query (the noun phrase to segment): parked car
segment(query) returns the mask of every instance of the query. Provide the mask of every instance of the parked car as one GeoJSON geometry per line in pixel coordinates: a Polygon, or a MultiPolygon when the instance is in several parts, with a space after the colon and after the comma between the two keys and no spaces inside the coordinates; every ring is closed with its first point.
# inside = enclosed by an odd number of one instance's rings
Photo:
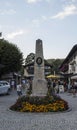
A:
{"type": "Polygon", "coordinates": [[[0,94],[10,94],[10,83],[6,81],[0,81],[0,94]]]}

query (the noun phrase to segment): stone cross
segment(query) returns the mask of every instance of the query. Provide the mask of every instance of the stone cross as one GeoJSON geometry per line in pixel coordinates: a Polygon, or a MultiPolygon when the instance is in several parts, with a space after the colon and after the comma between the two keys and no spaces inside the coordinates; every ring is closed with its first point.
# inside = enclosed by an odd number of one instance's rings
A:
{"type": "Polygon", "coordinates": [[[48,88],[47,90],[47,83],[45,79],[44,65],[44,61],[43,52],[42,40],[38,39],[37,41],[36,39],[36,49],[35,56],[34,71],[34,77],[32,87],[32,95],[37,96],[46,96],[48,88]]]}

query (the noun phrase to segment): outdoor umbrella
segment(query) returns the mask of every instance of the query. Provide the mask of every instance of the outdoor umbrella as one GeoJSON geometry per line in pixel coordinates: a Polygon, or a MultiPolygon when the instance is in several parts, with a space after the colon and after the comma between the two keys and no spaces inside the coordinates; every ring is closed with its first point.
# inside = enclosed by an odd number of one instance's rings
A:
{"type": "Polygon", "coordinates": [[[60,76],[58,75],[48,75],[47,78],[60,78],[60,76]]]}

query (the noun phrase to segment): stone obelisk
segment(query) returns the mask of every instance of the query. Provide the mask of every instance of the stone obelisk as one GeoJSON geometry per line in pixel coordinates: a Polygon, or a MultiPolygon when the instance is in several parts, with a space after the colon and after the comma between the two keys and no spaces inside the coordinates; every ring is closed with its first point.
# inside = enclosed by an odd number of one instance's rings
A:
{"type": "Polygon", "coordinates": [[[34,71],[34,77],[32,87],[32,95],[37,96],[46,96],[48,88],[47,90],[47,83],[45,79],[44,65],[44,61],[43,50],[42,40],[38,39],[37,41],[36,39],[36,47],[35,56],[34,71]]]}

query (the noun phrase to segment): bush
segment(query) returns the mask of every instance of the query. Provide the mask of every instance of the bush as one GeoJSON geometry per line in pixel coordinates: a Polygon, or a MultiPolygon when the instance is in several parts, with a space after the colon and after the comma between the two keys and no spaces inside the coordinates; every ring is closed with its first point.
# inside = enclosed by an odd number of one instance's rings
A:
{"type": "Polygon", "coordinates": [[[67,110],[68,108],[68,103],[64,100],[59,97],[59,96],[53,95],[55,96],[47,96],[43,97],[35,96],[37,97],[31,96],[23,96],[17,100],[15,104],[10,107],[11,111],[12,110],[23,112],[53,112],[54,110],[54,112],[67,110]]]}

